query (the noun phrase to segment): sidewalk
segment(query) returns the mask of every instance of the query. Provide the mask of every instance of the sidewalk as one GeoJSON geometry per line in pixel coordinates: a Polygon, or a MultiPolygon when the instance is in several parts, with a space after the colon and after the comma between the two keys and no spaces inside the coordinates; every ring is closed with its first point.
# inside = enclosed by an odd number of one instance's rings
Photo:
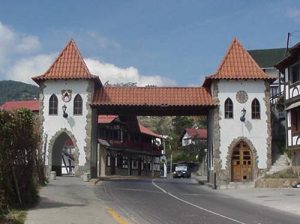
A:
{"type": "Polygon", "coordinates": [[[34,208],[29,210],[25,224],[72,224],[92,223],[103,224],[117,224],[108,213],[108,209],[101,200],[98,200],[93,190],[95,187],[94,182],[83,182],[82,178],[70,177],[57,177],[57,180],[53,180],[45,187],[43,187],[40,191],[41,202],[34,208]]]}
{"type": "Polygon", "coordinates": [[[257,204],[277,209],[283,211],[292,213],[300,216],[300,188],[251,188],[249,189],[235,189],[215,190],[218,192],[232,197],[241,199],[257,204]]]}
{"type": "MultiPolygon", "coordinates": [[[[213,190],[211,187],[207,186],[207,188],[214,192],[226,195],[234,198],[238,198],[252,203],[261,205],[276,209],[283,211],[292,213],[300,216],[300,188],[257,188],[237,189],[233,189],[213,190]]],[[[196,176],[192,177],[197,180],[201,184],[206,184],[206,177],[196,176]]]]}

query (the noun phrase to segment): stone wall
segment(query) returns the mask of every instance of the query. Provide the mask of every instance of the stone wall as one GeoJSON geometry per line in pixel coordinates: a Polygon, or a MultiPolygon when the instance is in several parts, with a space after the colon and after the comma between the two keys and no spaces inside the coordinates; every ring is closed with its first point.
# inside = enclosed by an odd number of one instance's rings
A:
{"type": "Polygon", "coordinates": [[[299,183],[300,183],[300,179],[298,178],[264,178],[257,180],[255,183],[255,187],[258,188],[288,188],[293,186],[299,183]]]}

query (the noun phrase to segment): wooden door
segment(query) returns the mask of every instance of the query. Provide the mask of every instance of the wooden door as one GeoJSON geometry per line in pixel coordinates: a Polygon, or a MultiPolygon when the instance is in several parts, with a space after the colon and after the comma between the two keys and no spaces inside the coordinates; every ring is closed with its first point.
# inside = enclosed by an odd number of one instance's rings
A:
{"type": "Polygon", "coordinates": [[[232,157],[231,165],[232,167],[231,171],[232,173],[232,181],[236,182],[247,181],[251,181],[252,179],[252,156],[251,151],[247,145],[246,143],[242,142],[240,144],[236,146],[233,152],[232,157]]]}

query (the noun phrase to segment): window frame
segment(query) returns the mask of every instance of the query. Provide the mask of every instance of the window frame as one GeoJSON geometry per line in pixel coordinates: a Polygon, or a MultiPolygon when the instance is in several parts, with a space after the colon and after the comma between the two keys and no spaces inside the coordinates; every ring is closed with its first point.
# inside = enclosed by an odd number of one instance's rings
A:
{"type": "Polygon", "coordinates": [[[251,117],[252,119],[257,120],[261,119],[261,109],[259,100],[256,98],[255,97],[252,101],[251,106],[251,117]]]}
{"type": "Polygon", "coordinates": [[[300,131],[300,108],[296,108],[291,111],[291,127],[292,135],[297,135],[300,131]]]}
{"type": "Polygon", "coordinates": [[[289,67],[289,78],[291,84],[292,82],[292,84],[300,81],[300,66],[299,62],[298,62],[294,64],[289,67]]]}
{"type": "Polygon", "coordinates": [[[233,112],[234,114],[234,109],[233,100],[232,102],[231,98],[228,97],[225,101],[224,106],[224,118],[227,119],[233,119],[234,117],[233,112]]]}
{"type": "Polygon", "coordinates": [[[49,99],[49,103],[48,114],[51,115],[58,115],[58,99],[56,95],[54,94],[52,94],[49,99]]]}
{"type": "Polygon", "coordinates": [[[82,98],[80,94],[78,94],[74,97],[73,106],[73,115],[77,115],[79,116],[83,114],[83,102],[82,98]]]}

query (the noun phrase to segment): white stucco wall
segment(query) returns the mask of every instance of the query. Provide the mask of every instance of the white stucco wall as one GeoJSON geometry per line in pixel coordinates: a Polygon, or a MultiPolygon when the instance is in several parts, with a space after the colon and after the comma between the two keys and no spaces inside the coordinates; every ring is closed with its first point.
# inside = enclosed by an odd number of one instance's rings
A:
{"type": "Polygon", "coordinates": [[[246,81],[224,80],[220,80],[218,84],[220,105],[219,109],[221,119],[220,120],[220,146],[222,165],[222,169],[225,169],[226,165],[227,155],[229,145],[231,144],[233,140],[239,137],[245,137],[250,140],[257,151],[258,159],[258,168],[263,169],[267,168],[267,140],[268,136],[267,129],[267,122],[266,107],[264,99],[265,95],[264,91],[265,91],[264,81],[255,81],[250,80],[246,81]],[[224,105],[225,101],[229,96],[232,101],[234,113],[233,119],[225,119],[224,110],[224,105]],[[254,98],[259,100],[261,114],[260,112],[261,119],[251,119],[251,104],[254,98]],[[247,91],[248,97],[247,102],[242,104],[236,100],[236,93],[241,90],[247,91]],[[240,122],[241,111],[244,107],[246,109],[245,122],[240,122]]]}
{"type": "Polygon", "coordinates": [[[85,139],[87,134],[86,131],[86,117],[88,112],[88,108],[86,108],[86,103],[88,99],[88,95],[87,91],[88,87],[88,80],[59,80],[55,81],[49,80],[44,83],[45,87],[43,91],[44,96],[43,101],[44,108],[43,110],[44,120],[43,124],[44,132],[44,136],[47,135],[46,150],[46,165],[48,165],[48,152],[49,142],[57,132],[64,128],[73,134],[76,140],[76,145],[79,151],[79,166],[83,166],[86,162],[84,148],[86,145],[85,139]],[[83,108],[82,115],[73,115],[73,107],[74,99],[77,94],[81,95],[83,102],[83,108]],[[49,99],[53,93],[57,95],[58,101],[58,115],[49,115],[49,99]],[[68,102],[63,102],[61,91],[68,89],[72,90],[72,99],[68,102]],[[66,113],[68,113],[68,118],[64,118],[63,115],[62,107],[64,104],[67,106],[66,113]]]}
{"type": "Polygon", "coordinates": [[[182,146],[186,146],[191,144],[192,142],[191,136],[186,132],[183,137],[182,140],[182,146]]]}

